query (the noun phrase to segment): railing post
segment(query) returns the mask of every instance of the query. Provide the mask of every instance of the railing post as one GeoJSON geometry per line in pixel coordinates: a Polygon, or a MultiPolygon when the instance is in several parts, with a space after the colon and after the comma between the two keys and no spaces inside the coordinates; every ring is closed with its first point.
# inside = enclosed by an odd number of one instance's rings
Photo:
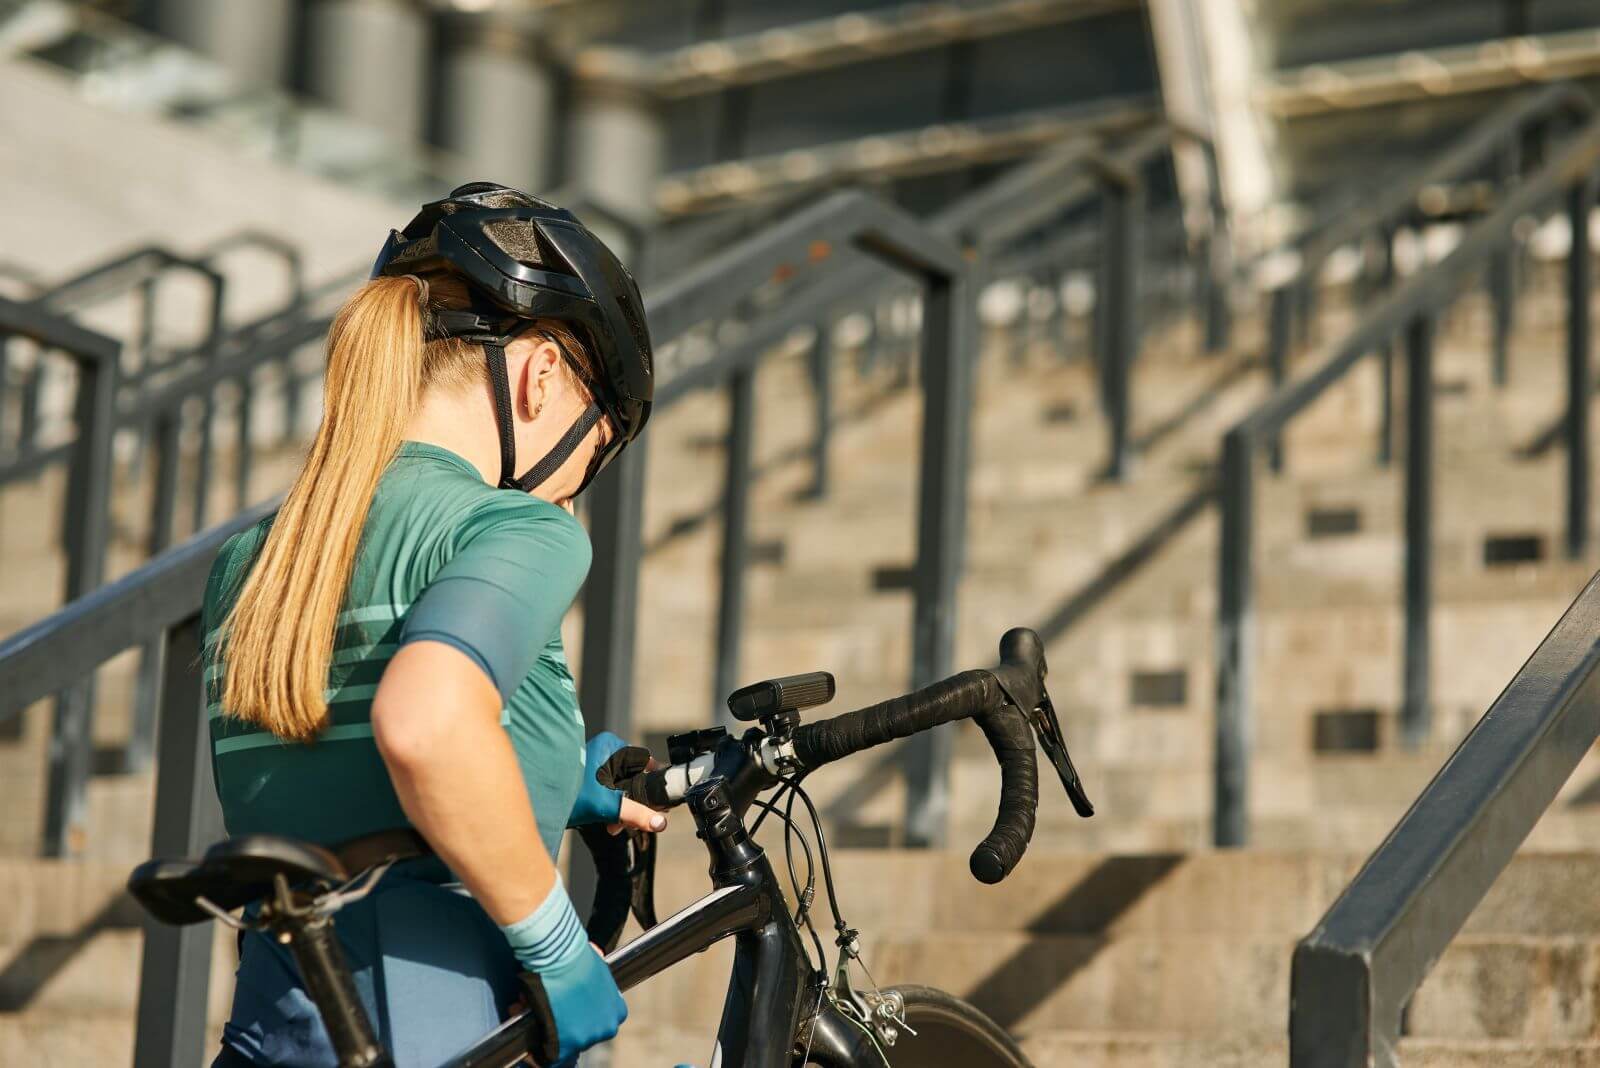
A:
{"type": "Polygon", "coordinates": [[[1215,234],[1207,234],[1201,240],[1198,256],[1198,275],[1201,288],[1200,309],[1204,326],[1204,351],[1213,354],[1223,352],[1229,345],[1231,330],[1230,292],[1225,264],[1221,262],[1224,252],[1215,234]]]}
{"type": "Polygon", "coordinates": [[[206,386],[201,396],[198,438],[195,467],[195,482],[192,501],[192,518],[193,530],[197,532],[205,528],[213,452],[213,417],[215,410],[215,386],[206,386]]]}
{"type": "MultiPolygon", "coordinates": [[[[1487,275],[1492,315],[1492,377],[1495,385],[1504,386],[1508,380],[1510,336],[1514,327],[1516,241],[1509,236],[1491,258],[1487,275]]],[[[1520,170],[1520,143],[1514,138],[1508,141],[1496,158],[1496,179],[1501,195],[1513,185],[1520,170]]]]}
{"type": "MultiPolygon", "coordinates": [[[[1273,392],[1281,388],[1287,377],[1287,362],[1291,339],[1294,304],[1292,285],[1286,284],[1272,290],[1269,309],[1268,362],[1273,392]]],[[[1275,432],[1269,439],[1267,446],[1269,466],[1274,473],[1281,472],[1283,467],[1283,449],[1281,435],[1275,432]]]]}
{"type": "MultiPolygon", "coordinates": [[[[196,478],[194,502],[194,531],[205,529],[214,450],[213,425],[216,410],[216,390],[214,385],[203,390],[196,467],[196,478]]],[[[211,277],[211,293],[207,339],[205,343],[205,362],[210,363],[218,359],[225,307],[225,281],[214,273],[211,277]]]]}
{"type": "Polygon", "coordinates": [[[804,494],[808,498],[819,499],[827,495],[829,480],[829,457],[833,423],[833,361],[831,324],[826,320],[816,323],[814,341],[809,354],[809,368],[813,385],[815,431],[812,450],[813,466],[812,482],[804,494]]]}
{"type": "Polygon", "coordinates": [[[18,455],[26,455],[34,451],[36,447],[42,408],[42,400],[46,376],[46,363],[45,352],[42,346],[35,346],[33,364],[23,382],[20,400],[18,441],[18,455]]]}
{"type": "Polygon", "coordinates": [[[1405,601],[1404,689],[1401,717],[1401,737],[1407,745],[1421,744],[1430,730],[1430,631],[1432,556],[1433,355],[1435,320],[1425,312],[1412,321],[1406,332],[1408,376],[1407,391],[1405,601]]]}
{"type": "Polygon", "coordinates": [[[1589,486],[1590,470],[1589,409],[1593,392],[1590,352],[1591,343],[1592,251],[1588,226],[1596,195],[1596,174],[1590,173],[1575,184],[1568,192],[1568,211],[1572,237],[1567,266],[1567,343],[1568,407],[1565,423],[1567,442],[1567,506],[1566,547],[1569,558],[1579,559],[1589,543],[1589,486]]]}
{"type": "MultiPolygon", "coordinates": [[[[964,556],[967,478],[975,313],[968,279],[961,276],[927,278],[921,340],[921,380],[924,396],[919,475],[917,550],[914,581],[912,687],[923,687],[951,674],[954,654],[957,592],[964,556]]],[[[954,732],[938,730],[921,732],[906,742],[907,783],[906,844],[915,847],[938,847],[944,843],[948,804],[948,768],[954,732]]]]}
{"type": "MultiPolygon", "coordinates": [[[[1393,414],[1394,348],[1393,341],[1386,342],[1379,353],[1380,395],[1378,462],[1381,466],[1388,466],[1393,460],[1393,414]]],[[[1381,235],[1382,260],[1379,281],[1383,291],[1387,292],[1392,288],[1396,275],[1394,252],[1395,232],[1385,227],[1381,235]]]]}
{"type": "Polygon", "coordinates": [[[712,697],[712,722],[732,727],[736,724],[728,712],[724,700],[738,685],[744,594],[744,582],[748,558],[748,512],[753,448],[754,368],[747,365],[734,373],[729,382],[729,421],[727,437],[717,627],[717,646],[712,697]]]}
{"type": "MultiPolygon", "coordinates": [[[[148,555],[153,558],[170,546],[174,533],[177,506],[180,424],[175,408],[157,413],[150,441],[155,455],[155,476],[149,525],[148,555]]],[[[143,771],[149,765],[154,746],[162,672],[162,644],[159,640],[146,643],[141,650],[135,694],[134,717],[129,742],[124,754],[124,767],[131,772],[143,771]]]]}
{"type": "MultiPolygon", "coordinates": [[[[72,448],[65,514],[72,518],[64,537],[67,556],[66,599],[71,602],[101,585],[106,555],[116,389],[121,346],[107,338],[98,352],[77,352],[78,377],[74,417],[76,437],[72,448]]],[[[85,835],[86,793],[90,770],[93,691],[92,677],[62,693],[56,701],[49,752],[43,848],[47,856],[70,856],[81,849],[85,835]]]]}
{"type": "MultiPolygon", "coordinates": [[[[593,561],[583,593],[583,623],[579,693],[588,735],[609,729],[624,738],[631,738],[636,614],[640,568],[642,557],[642,529],[648,437],[633,440],[586,492],[593,561]]],[[[592,898],[596,878],[587,851],[579,850],[572,855],[568,886],[581,912],[592,898]]]]}
{"type": "Polygon", "coordinates": [[[253,373],[247,369],[238,380],[239,391],[237,413],[235,471],[235,510],[242,511],[249,502],[249,486],[253,467],[252,436],[254,397],[253,373]]]}
{"type": "Polygon", "coordinates": [[[1224,438],[1219,489],[1220,521],[1218,622],[1216,640],[1217,715],[1215,724],[1213,842],[1217,847],[1238,847],[1248,844],[1249,765],[1252,727],[1251,714],[1253,486],[1252,443],[1245,432],[1236,428],[1224,438]]]}
{"type": "Polygon", "coordinates": [[[1103,183],[1102,209],[1101,338],[1105,344],[1100,357],[1109,434],[1108,478],[1122,482],[1129,474],[1130,379],[1138,345],[1138,294],[1139,224],[1143,198],[1140,187],[1109,180],[1103,183]]]}
{"type": "MultiPolygon", "coordinates": [[[[163,673],[152,853],[159,858],[193,857],[222,832],[221,814],[212,785],[208,721],[203,710],[201,673],[197,665],[203,643],[197,615],[167,631],[163,673]]],[[[208,923],[175,928],[145,916],[134,1056],[134,1068],[158,1068],[203,1062],[214,928],[208,923]]]]}

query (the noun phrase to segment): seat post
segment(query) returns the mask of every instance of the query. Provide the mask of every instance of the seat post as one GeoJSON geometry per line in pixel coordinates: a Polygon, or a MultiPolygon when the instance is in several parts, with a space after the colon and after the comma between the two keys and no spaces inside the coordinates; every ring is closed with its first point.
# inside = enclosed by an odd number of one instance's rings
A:
{"type": "Polygon", "coordinates": [[[336,935],[332,916],[315,911],[304,896],[292,892],[281,875],[275,879],[275,893],[259,914],[263,925],[290,948],[307,993],[317,1007],[341,1068],[392,1068],[393,1061],[376,1037],[372,1022],[357,993],[346,957],[336,935]]]}

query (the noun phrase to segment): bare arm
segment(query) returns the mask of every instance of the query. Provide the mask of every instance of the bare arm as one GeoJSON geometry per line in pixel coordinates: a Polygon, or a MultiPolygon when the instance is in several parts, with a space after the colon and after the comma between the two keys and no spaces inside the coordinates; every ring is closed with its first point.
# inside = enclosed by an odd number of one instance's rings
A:
{"type": "Polygon", "coordinates": [[[403,645],[385,668],[370,712],[375,739],[406,815],[497,924],[510,925],[529,915],[548,895],[556,879],[555,867],[540,838],[514,749],[500,722],[501,696],[483,670],[460,650],[440,642],[422,640],[403,645]]]}

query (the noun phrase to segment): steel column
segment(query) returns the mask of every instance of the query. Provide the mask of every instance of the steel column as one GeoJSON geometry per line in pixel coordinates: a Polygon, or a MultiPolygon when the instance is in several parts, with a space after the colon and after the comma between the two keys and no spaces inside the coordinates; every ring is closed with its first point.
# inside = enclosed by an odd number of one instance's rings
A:
{"type": "Polygon", "coordinates": [[[1405,744],[1415,746],[1425,739],[1430,729],[1430,629],[1432,561],[1433,431],[1433,357],[1435,322],[1430,314],[1420,315],[1412,321],[1406,332],[1408,379],[1407,387],[1405,601],[1404,686],[1401,719],[1401,735],[1405,744]]]}
{"type": "Polygon", "coordinates": [[[593,563],[584,590],[584,619],[580,679],[580,697],[589,733],[610,729],[627,738],[632,728],[632,696],[634,665],[635,619],[642,548],[642,526],[648,438],[641,438],[630,443],[587,492],[593,563]]]}
{"type": "Polygon", "coordinates": [[[729,419],[726,450],[717,627],[717,648],[714,672],[711,723],[734,727],[736,723],[726,709],[726,698],[738,685],[746,568],[748,560],[748,520],[750,487],[752,483],[753,421],[755,401],[753,367],[746,366],[733,374],[729,382],[729,419]]]}
{"type": "Polygon", "coordinates": [[[1215,721],[1213,843],[1220,848],[1248,845],[1249,760],[1252,730],[1251,687],[1253,612],[1252,608],[1253,476],[1252,443],[1244,433],[1235,429],[1224,438],[1221,466],[1220,505],[1219,590],[1216,659],[1217,712],[1215,721]]]}
{"type": "MultiPolygon", "coordinates": [[[[975,311],[966,278],[932,278],[927,281],[923,308],[920,375],[924,396],[922,419],[918,504],[917,553],[914,576],[912,688],[928,685],[951,674],[954,655],[957,593],[964,554],[975,311]]],[[[905,824],[907,845],[936,848],[944,843],[948,804],[948,768],[954,737],[953,731],[923,731],[906,742],[907,807],[905,824]]]]}
{"type": "MultiPolygon", "coordinates": [[[[1516,241],[1509,239],[1491,257],[1487,278],[1492,315],[1492,381],[1498,386],[1504,386],[1508,380],[1510,336],[1514,327],[1516,241]]],[[[1520,143],[1513,137],[1496,157],[1496,177],[1499,190],[1508,189],[1515,181],[1520,169],[1520,143]]]]}
{"type": "MultiPolygon", "coordinates": [[[[585,494],[593,561],[583,594],[583,623],[579,694],[588,735],[607,729],[626,739],[632,739],[633,723],[632,709],[638,585],[643,552],[642,529],[648,437],[631,442],[585,494]]],[[[597,877],[587,850],[575,850],[570,858],[567,885],[580,914],[585,914],[597,886],[597,877]]]]}
{"type": "Polygon", "coordinates": [[[1590,525],[1590,454],[1589,411],[1594,388],[1590,357],[1591,340],[1592,258],[1589,223],[1596,196],[1596,176],[1591,174],[1575,184],[1568,192],[1568,213],[1572,238],[1567,264],[1567,349],[1568,405],[1565,422],[1567,465],[1566,551],[1570,559],[1580,559],[1588,545],[1590,525]]]}
{"type": "MultiPolygon", "coordinates": [[[[115,420],[115,398],[121,347],[108,340],[104,354],[76,354],[78,376],[74,415],[75,440],[72,445],[65,514],[73,519],[64,534],[67,555],[66,600],[74,600],[96,589],[102,582],[108,536],[108,515],[115,420]]],[[[78,854],[84,844],[87,784],[90,770],[93,681],[91,676],[61,694],[56,701],[48,761],[43,850],[48,857],[78,854]]]]}
{"type": "Polygon", "coordinates": [[[254,374],[246,371],[238,380],[238,385],[235,470],[235,511],[243,510],[249,502],[249,488],[253,466],[252,435],[254,400],[254,374]]]}
{"type": "Polygon", "coordinates": [[[827,494],[829,481],[829,456],[833,425],[833,356],[831,322],[824,320],[818,322],[815,328],[815,337],[809,353],[809,366],[813,387],[815,427],[812,449],[813,471],[811,484],[804,496],[818,500],[827,494]]]}
{"type": "Polygon", "coordinates": [[[1108,180],[1104,185],[1102,203],[1103,242],[1101,299],[1104,303],[1100,333],[1105,346],[1101,354],[1104,401],[1109,431],[1109,453],[1106,474],[1111,480],[1122,481],[1129,475],[1130,381],[1138,346],[1138,260],[1141,247],[1139,235],[1143,196],[1139,187],[1108,180]]]}
{"type": "MultiPolygon", "coordinates": [[[[211,777],[209,732],[202,701],[202,679],[198,664],[203,642],[197,615],[168,631],[164,659],[152,855],[168,859],[195,856],[222,833],[222,820],[211,777]]],[[[203,1063],[213,928],[209,923],[182,927],[167,926],[147,916],[141,962],[134,1060],[135,1068],[154,1068],[203,1063]]]]}
{"type": "MultiPolygon", "coordinates": [[[[176,522],[180,422],[174,409],[157,414],[150,443],[155,455],[155,477],[149,526],[148,554],[152,559],[171,545],[176,522]]],[[[162,641],[152,641],[142,647],[136,684],[133,726],[124,756],[124,767],[131,772],[138,772],[148,767],[153,752],[162,674],[162,641]]]]}
{"type": "Polygon", "coordinates": [[[551,185],[551,162],[556,159],[553,115],[557,93],[555,74],[540,51],[541,25],[538,13],[486,10],[444,16],[446,46],[440,56],[438,129],[445,145],[469,161],[475,173],[496,176],[520,188],[540,190],[551,185]],[[498,122],[489,119],[514,101],[518,121],[498,122]]]}
{"type": "Polygon", "coordinates": [[[428,34],[423,7],[408,0],[308,0],[305,65],[307,86],[311,92],[405,146],[424,140],[428,73],[428,34]]]}
{"type": "MultiPolygon", "coordinates": [[[[1380,394],[1380,416],[1378,451],[1378,463],[1387,467],[1393,460],[1393,409],[1394,345],[1392,341],[1385,341],[1379,354],[1380,394]]],[[[1386,229],[1380,234],[1380,246],[1382,253],[1379,283],[1385,295],[1391,290],[1396,277],[1396,269],[1394,257],[1394,231],[1386,229]]]]}
{"type": "Polygon", "coordinates": [[[9,422],[7,415],[11,367],[12,337],[0,333],[0,452],[15,452],[14,448],[9,448],[5,430],[9,422]]]}
{"type": "MultiPolygon", "coordinates": [[[[1287,376],[1287,362],[1290,345],[1294,312],[1293,287],[1282,286],[1272,291],[1269,310],[1268,362],[1273,391],[1280,389],[1287,376]]],[[[1281,472],[1283,465],[1283,449],[1281,435],[1273,434],[1267,446],[1269,465],[1274,472],[1281,472]]]]}

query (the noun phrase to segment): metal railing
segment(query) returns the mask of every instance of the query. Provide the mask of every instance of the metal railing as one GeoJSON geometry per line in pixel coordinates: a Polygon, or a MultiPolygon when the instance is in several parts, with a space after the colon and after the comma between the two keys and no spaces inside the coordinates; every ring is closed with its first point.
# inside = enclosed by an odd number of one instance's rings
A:
{"type": "MultiPolygon", "coordinates": [[[[1131,369],[1139,344],[1134,312],[1139,292],[1138,220],[1145,214],[1144,170],[1181,139],[1210,145],[1181,127],[1161,124],[1116,151],[1094,142],[1071,144],[1024,165],[938,212],[925,225],[927,232],[960,248],[979,279],[993,277],[990,266],[1007,247],[1101,198],[1109,217],[1098,244],[1115,267],[1101,274],[1114,326],[1101,329],[1098,356],[1110,426],[1109,474],[1119,478],[1127,471],[1131,369]]],[[[719,715],[720,698],[737,685],[742,636],[754,419],[754,366],[791,331],[881,299],[894,278],[868,261],[829,270],[817,270],[768,301],[737,344],[720,348],[712,359],[683,369],[658,387],[656,407],[664,410],[700,388],[726,388],[730,411],[724,483],[711,715],[719,715]]],[[[609,491],[598,484],[592,496],[595,561],[585,602],[585,630],[603,639],[584,642],[582,702],[593,728],[624,732],[630,713],[637,578],[641,557],[638,523],[644,476],[630,468],[609,491]]],[[[918,561],[913,565],[914,621],[913,687],[941,676],[949,639],[936,604],[955,580],[938,569],[953,565],[927,546],[943,475],[926,468],[933,413],[948,405],[929,393],[924,426],[918,561]]],[[[906,743],[907,840],[916,845],[942,842],[948,739],[926,734],[906,743]]],[[[833,385],[827,328],[818,326],[810,358],[815,408],[813,496],[826,493],[833,385]]],[[[1226,279],[1210,280],[1223,227],[1218,187],[1214,182],[1207,229],[1198,236],[1206,285],[1201,288],[1207,343],[1219,348],[1227,342],[1226,279]]],[[[817,249],[854,242],[821,228],[783,263],[804,264],[817,249]]],[[[1034,271],[1055,269],[1074,247],[1058,242],[1028,264],[1034,271]]],[[[789,223],[750,240],[802,241],[789,223]]],[[[652,303],[652,332],[671,339],[676,320],[658,324],[652,303]]],[[[669,286],[659,300],[664,310],[682,298],[669,286]]],[[[706,271],[736,278],[711,260],[706,271]]],[[[929,372],[925,332],[923,366],[925,391],[929,372]]],[[[722,303],[723,312],[740,307],[738,299],[722,303]]],[[[948,315],[928,303],[926,315],[948,315]]]]}
{"type": "Polygon", "coordinates": [[[1290,994],[1290,1053],[1292,1068],[1395,1068],[1404,1015],[1413,994],[1600,735],[1600,579],[1589,584],[1294,953],[1290,994]]]}
{"type": "MultiPolygon", "coordinates": [[[[942,230],[868,194],[845,191],[797,212],[664,285],[646,305],[654,334],[664,345],[705,323],[727,321],[769,280],[832,261],[836,274],[862,277],[844,250],[869,257],[922,285],[924,305],[918,384],[924,398],[913,593],[913,684],[949,673],[954,636],[956,584],[963,554],[970,390],[975,352],[974,256],[942,230]]],[[[270,511],[267,504],[202,534],[115,583],[80,582],[67,608],[0,643],[0,721],[13,716],[33,700],[88,680],[97,666],[124,649],[141,646],[159,651],[146,659],[150,717],[142,728],[158,748],[154,850],[167,856],[193,852],[217,829],[199,696],[197,615],[206,571],[222,538],[270,511]]],[[[595,561],[585,593],[583,705],[592,727],[628,728],[646,450],[642,441],[626,451],[589,494],[595,561]]],[[[317,295],[307,294],[302,309],[228,333],[215,352],[195,352],[168,361],[119,412],[114,403],[115,344],[101,354],[113,377],[100,391],[94,435],[78,435],[77,449],[97,441],[105,454],[101,472],[84,484],[103,487],[109,471],[109,440],[118,427],[173,416],[180,404],[320,336],[327,321],[305,312],[317,295]]],[[[199,1052],[209,940],[194,931],[152,930],[147,937],[141,995],[138,1064],[164,1063],[199,1052]]],[[[657,397],[669,405],[693,389],[719,385],[746,397],[741,407],[749,419],[754,371],[771,353],[771,331],[794,302],[769,303],[740,342],[664,380],[657,397]]],[[[80,828],[88,752],[87,702],[77,731],[56,747],[84,774],[59,775],[60,810],[73,828],[80,828]]],[[[1016,180],[984,192],[994,212],[1010,199],[1036,205],[1038,188],[1016,180]]],[[[725,517],[732,558],[743,561],[744,512],[735,502],[725,517]]],[[[172,485],[168,435],[153,431],[158,484],[172,485]]],[[[749,456],[750,424],[741,433],[736,419],[730,456],[749,456]]],[[[1030,172],[1032,182],[1060,184],[1053,162],[1030,172]]],[[[78,558],[101,560],[106,493],[89,494],[100,508],[101,550],[78,558]]],[[[810,306],[813,319],[846,299],[842,295],[810,306]]],[[[171,490],[157,490],[157,508],[170,518],[171,490]]],[[[729,497],[743,497],[749,469],[729,486],[729,497]]],[[[936,781],[928,813],[940,814],[936,781]]],[[[22,319],[43,313],[21,306],[22,319]]]]}
{"type": "MultiPolygon", "coordinates": [[[[30,704],[68,687],[82,688],[100,665],[127,649],[159,647],[160,732],[152,852],[156,856],[192,856],[222,832],[222,823],[211,777],[209,737],[201,697],[199,612],[206,578],[223,541],[267,514],[275,504],[245,512],[195,537],[117,581],[96,588],[49,617],[0,642],[0,722],[18,716],[30,704]]],[[[143,1066],[201,1063],[213,933],[206,924],[178,929],[146,918],[134,1063],[143,1066]]]]}
{"type": "MultiPolygon", "coordinates": [[[[121,345],[83,330],[47,308],[47,300],[0,305],[0,335],[30,338],[42,346],[65,349],[80,364],[72,435],[60,443],[32,446],[0,467],[0,484],[33,477],[59,461],[68,464],[69,476],[61,526],[68,576],[66,600],[80,598],[103,581],[109,539],[108,518],[116,485],[111,446],[119,434],[132,432],[145,444],[154,476],[145,535],[147,553],[153,557],[170,545],[178,526],[180,445],[185,405],[198,398],[201,403],[192,521],[195,530],[205,525],[218,387],[230,382],[237,388],[234,512],[247,506],[251,473],[253,388],[256,372],[270,365],[282,366],[279,384],[286,394],[285,434],[292,435],[296,400],[307,379],[289,363],[297,350],[325,335],[330,319],[312,311],[329,292],[349,285],[345,277],[308,293],[300,282],[297,264],[291,276],[294,300],[291,306],[229,332],[213,334],[226,284],[213,270],[208,337],[198,348],[171,352],[128,382],[121,374],[121,345]],[[91,388],[109,390],[109,400],[86,418],[83,367],[86,360],[113,362],[109,369],[97,369],[91,388]]],[[[83,841],[91,749],[92,691],[67,689],[57,712],[48,771],[41,851],[50,857],[75,854],[83,841]]],[[[127,771],[147,768],[155,743],[159,650],[152,646],[143,651],[137,671],[132,724],[121,762],[127,771]]],[[[71,282],[69,305],[117,291],[113,278],[140,288],[155,270],[201,262],[143,249],[71,282]]],[[[228,243],[270,246],[253,234],[228,243]]]]}
{"type": "Polygon", "coordinates": [[[1396,336],[1404,338],[1408,364],[1405,547],[1405,619],[1402,729],[1405,739],[1416,740],[1428,732],[1430,685],[1429,620],[1432,596],[1433,354],[1437,318],[1472,277],[1485,270],[1517,239],[1514,230],[1520,219],[1548,211],[1563,197],[1573,237],[1567,260],[1567,551],[1576,557],[1589,542],[1589,457],[1587,400],[1591,393],[1589,298],[1591,271],[1588,219],[1595,200],[1595,174],[1600,161],[1600,119],[1593,119],[1557,148],[1537,173],[1506,191],[1496,210],[1474,225],[1448,257],[1411,277],[1365,314],[1362,321],[1313,372],[1280,390],[1228,432],[1223,441],[1220,477],[1221,522],[1216,660],[1218,704],[1216,722],[1214,836],[1218,845],[1242,845],[1247,841],[1248,780],[1251,709],[1252,577],[1255,456],[1270,448],[1286,425],[1365,359],[1381,352],[1396,336]]]}
{"type": "MultiPolygon", "coordinates": [[[[1496,185],[1507,187],[1539,161],[1553,127],[1578,125],[1595,111],[1591,95],[1572,84],[1559,83],[1506,102],[1432,160],[1403,179],[1387,183],[1325,227],[1314,228],[1299,251],[1300,265],[1293,277],[1275,287],[1269,296],[1267,359],[1274,386],[1281,386],[1287,377],[1292,339],[1309,335],[1316,305],[1317,288],[1330,257],[1340,249],[1375,242],[1380,253],[1367,288],[1386,291],[1395,281],[1393,246],[1397,230],[1426,220],[1430,201],[1446,201],[1445,190],[1488,169],[1496,185]]],[[[1499,384],[1506,382],[1514,308],[1514,245],[1509,243],[1495,253],[1487,277],[1493,315],[1494,381],[1499,384]]],[[[1385,465],[1392,455],[1392,349],[1385,346],[1381,353],[1384,369],[1378,456],[1385,465]]],[[[1269,455],[1274,470],[1282,469],[1282,444],[1274,440],[1269,455]]]]}
{"type": "MultiPolygon", "coordinates": [[[[67,549],[65,596],[69,601],[80,598],[101,584],[108,532],[108,496],[104,489],[111,478],[114,405],[120,358],[120,343],[34,306],[0,298],[0,335],[25,337],[46,349],[62,352],[75,364],[74,405],[75,438],[68,449],[67,514],[73,518],[63,531],[67,549]]],[[[59,675],[50,749],[46,806],[45,851],[53,856],[66,853],[82,836],[91,744],[89,729],[93,694],[86,677],[59,675]]]]}

